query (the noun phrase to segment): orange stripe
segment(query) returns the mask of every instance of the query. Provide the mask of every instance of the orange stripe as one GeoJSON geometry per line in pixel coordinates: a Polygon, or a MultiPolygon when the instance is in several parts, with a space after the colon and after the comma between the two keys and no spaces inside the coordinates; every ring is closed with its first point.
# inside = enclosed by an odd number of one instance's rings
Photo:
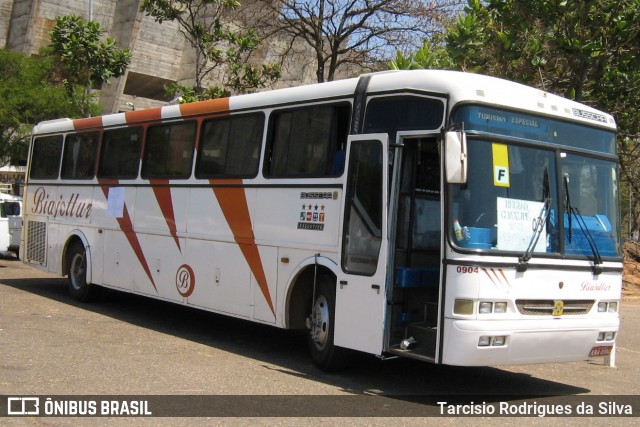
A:
{"type": "Polygon", "coordinates": [[[223,181],[211,179],[210,181],[215,195],[217,199],[236,242],[239,246],[253,274],[266,301],[275,317],[275,310],[269,290],[258,248],[256,244],[247,202],[242,180],[225,180],[223,181]],[[220,184],[225,186],[216,186],[220,184]]]}
{"type": "Polygon", "coordinates": [[[486,268],[482,268],[483,273],[484,272],[494,285],[494,286],[498,287],[498,286],[487,270],[486,268]]]}
{"type": "Polygon", "coordinates": [[[195,115],[211,113],[224,112],[229,110],[229,98],[221,98],[217,99],[203,101],[183,104],[180,104],[180,110],[183,117],[195,115]]]}
{"type": "Polygon", "coordinates": [[[81,119],[73,120],[73,125],[76,130],[80,130],[92,128],[101,127],[102,125],[102,116],[93,117],[81,119]]]}
{"type": "Polygon", "coordinates": [[[168,185],[170,181],[166,180],[157,179],[155,180],[150,180],[156,198],[164,217],[170,232],[180,252],[181,252],[180,243],[177,234],[175,215],[172,201],[171,190],[168,185]]]}
{"type": "Polygon", "coordinates": [[[156,108],[148,109],[125,112],[125,119],[127,123],[149,121],[157,121],[161,119],[161,107],[156,108]]]}
{"type": "MultiPolygon", "coordinates": [[[[120,227],[137,257],[144,270],[151,282],[156,292],[158,292],[149,267],[136,234],[133,228],[131,219],[125,204],[123,211],[123,218],[116,218],[120,227]]],[[[108,202],[108,197],[110,185],[118,185],[118,180],[100,180],[100,184],[105,197],[108,202]]]]}
{"type": "Polygon", "coordinates": [[[499,271],[504,279],[505,279],[505,281],[508,287],[512,287],[511,286],[508,279],[505,274],[503,270],[501,269],[499,269],[499,271]]]}

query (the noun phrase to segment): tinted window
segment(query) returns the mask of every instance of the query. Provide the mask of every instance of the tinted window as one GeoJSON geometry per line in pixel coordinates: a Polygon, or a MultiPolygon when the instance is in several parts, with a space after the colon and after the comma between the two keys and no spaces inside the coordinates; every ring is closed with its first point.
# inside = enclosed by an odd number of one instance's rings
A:
{"type": "Polygon", "coordinates": [[[57,136],[52,136],[36,138],[33,145],[33,149],[31,163],[30,177],[34,179],[57,179],[58,175],[62,150],[62,144],[63,138],[61,134],[57,136]]]}
{"type": "Polygon", "coordinates": [[[264,118],[263,114],[252,114],[211,120],[206,121],[203,128],[196,176],[200,178],[219,177],[255,177],[257,173],[263,132],[264,118]]]}
{"type": "Polygon", "coordinates": [[[62,178],[75,179],[89,179],[93,178],[95,169],[95,163],[98,145],[99,133],[85,133],[83,134],[75,134],[67,135],[65,143],[61,175],[62,178]]]}
{"type": "Polygon", "coordinates": [[[271,134],[271,163],[268,168],[270,176],[279,177],[293,176],[302,177],[339,176],[344,168],[344,152],[348,131],[350,108],[346,105],[332,106],[320,106],[280,112],[273,114],[271,134]]]}
{"type": "Polygon", "coordinates": [[[391,97],[375,98],[369,101],[367,106],[365,118],[365,133],[371,133],[380,132],[391,133],[403,130],[418,130],[437,129],[442,126],[444,117],[444,105],[442,101],[435,99],[413,96],[404,96],[402,97],[391,97]]]}
{"type": "Polygon", "coordinates": [[[376,273],[382,238],[383,201],[383,164],[382,145],[377,141],[352,142],[348,176],[343,241],[343,254],[342,265],[345,272],[372,276],[376,273]]]}
{"type": "Polygon", "coordinates": [[[105,132],[98,173],[99,177],[104,178],[133,179],[137,177],[138,173],[142,135],[143,131],[141,127],[136,127],[132,128],[122,128],[105,132]]]}
{"type": "Polygon", "coordinates": [[[196,129],[196,122],[184,122],[150,127],[147,136],[143,161],[142,174],[143,178],[187,178],[191,175],[191,171],[196,129]]]}

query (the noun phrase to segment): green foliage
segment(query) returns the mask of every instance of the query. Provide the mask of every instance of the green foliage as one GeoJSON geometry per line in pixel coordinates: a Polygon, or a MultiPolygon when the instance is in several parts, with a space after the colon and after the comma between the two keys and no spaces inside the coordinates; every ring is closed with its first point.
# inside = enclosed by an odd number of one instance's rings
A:
{"type": "MultiPolygon", "coordinates": [[[[576,0],[572,1],[546,0],[469,0],[463,12],[446,33],[446,51],[454,68],[493,75],[537,87],[590,105],[615,115],[619,129],[618,148],[624,190],[640,195],[640,114],[637,109],[640,104],[640,0],[576,0]]],[[[632,213],[633,230],[640,228],[640,215],[632,213]]]]}
{"type": "Polygon", "coordinates": [[[438,36],[435,36],[430,39],[425,39],[423,46],[414,53],[406,56],[400,51],[397,52],[396,57],[389,65],[391,69],[398,70],[425,69],[449,69],[455,66],[446,49],[446,47],[438,36]]]}
{"type": "Polygon", "coordinates": [[[74,104],[70,102],[65,89],[61,86],[52,83],[52,61],[48,58],[29,57],[22,54],[11,52],[7,50],[0,50],[0,113],[0,163],[6,162],[16,165],[23,164],[26,160],[29,136],[32,126],[40,121],[64,117],[78,117],[80,112],[74,104]]]}
{"type": "Polygon", "coordinates": [[[253,29],[244,30],[233,28],[225,23],[223,16],[227,19],[241,4],[236,0],[142,0],[141,10],[159,22],[174,21],[179,24],[182,32],[197,54],[194,86],[173,85],[167,89],[171,95],[180,94],[183,102],[228,96],[233,93],[245,93],[255,89],[264,87],[280,78],[281,74],[280,67],[274,64],[250,65],[249,58],[259,47],[262,41],[253,29]],[[220,86],[206,89],[203,83],[206,77],[218,69],[224,69],[224,77],[220,86]]]}
{"type": "Polygon", "coordinates": [[[110,78],[123,75],[131,59],[131,52],[127,49],[120,50],[116,47],[114,38],[104,37],[104,31],[98,23],[93,21],[87,21],[78,16],[71,15],[56,18],[56,26],[50,31],[51,44],[46,51],[54,59],[70,99],[77,103],[83,115],[88,116],[92,111],[92,99],[91,88],[100,86],[110,78]]]}
{"type": "MultiPolygon", "coordinates": [[[[536,86],[591,105],[611,113],[616,117],[620,134],[618,141],[622,176],[626,190],[640,195],[640,115],[637,108],[640,103],[640,0],[578,0],[574,1],[536,0],[523,1],[509,0],[488,0],[485,7],[472,0],[466,10],[467,16],[473,16],[466,26],[459,21],[448,39],[451,52],[468,41],[459,35],[466,31],[479,32],[484,48],[470,56],[465,65],[475,70],[536,86]]],[[[638,215],[631,213],[627,219],[633,222],[633,230],[638,229],[638,215]]],[[[464,63],[458,58],[457,64],[464,63]]]]}

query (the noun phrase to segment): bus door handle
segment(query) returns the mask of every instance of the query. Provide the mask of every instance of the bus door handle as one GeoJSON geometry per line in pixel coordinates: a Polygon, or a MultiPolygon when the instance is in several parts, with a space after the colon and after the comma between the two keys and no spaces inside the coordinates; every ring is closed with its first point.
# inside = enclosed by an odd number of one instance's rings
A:
{"type": "Polygon", "coordinates": [[[342,289],[349,284],[348,283],[346,280],[340,280],[339,285],[340,283],[340,289],[342,289]]]}
{"type": "Polygon", "coordinates": [[[374,284],[370,286],[372,287],[371,288],[375,290],[376,290],[377,294],[380,294],[380,285],[374,284]]]}

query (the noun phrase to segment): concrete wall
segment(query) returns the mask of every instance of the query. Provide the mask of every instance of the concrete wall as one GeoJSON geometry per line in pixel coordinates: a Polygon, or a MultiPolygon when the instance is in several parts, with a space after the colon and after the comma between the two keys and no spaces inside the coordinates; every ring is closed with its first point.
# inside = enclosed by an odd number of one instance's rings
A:
{"type": "MultiPolygon", "coordinates": [[[[126,74],[120,78],[112,79],[102,87],[101,98],[105,113],[144,108],[166,104],[168,100],[160,93],[163,86],[168,83],[192,84],[195,71],[195,54],[175,23],[166,21],[161,24],[139,12],[140,0],[93,0],[93,19],[101,24],[109,36],[115,38],[120,49],[126,47],[132,50],[132,60],[126,74]]],[[[71,14],[89,18],[89,0],[0,0],[0,47],[33,55],[50,43],[49,32],[54,25],[56,17],[71,14]]],[[[298,58],[291,58],[284,63],[283,77],[275,87],[291,86],[315,81],[315,68],[307,64],[310,55],[306,55],[307,61],[302,61],[298,58]]],[[[275,40],[271,45],[256,53],[254,61],[258,63],[267,60],[276,60],[278,51],[278,44],[275,40]]],[[[216,85],[215,78],[205,85],[216,85]]]]}

